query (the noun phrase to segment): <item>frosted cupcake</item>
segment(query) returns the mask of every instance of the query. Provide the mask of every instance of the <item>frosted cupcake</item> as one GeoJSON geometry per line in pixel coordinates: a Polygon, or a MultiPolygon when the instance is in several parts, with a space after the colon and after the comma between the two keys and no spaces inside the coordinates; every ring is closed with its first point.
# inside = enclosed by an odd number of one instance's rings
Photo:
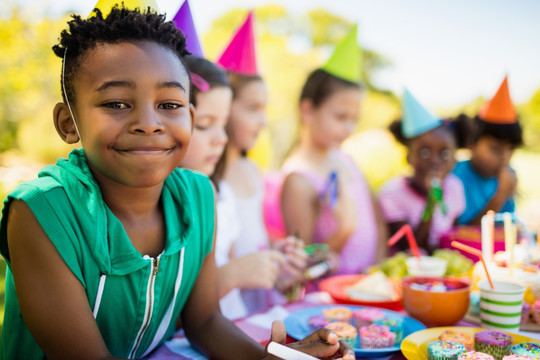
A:
{"type": "Polygon", "coordinates": [[[514,345],[511,350],[511,354],[512,354],[523,356],[527,356],[536,359],[540,359],[540,345],[534,343],[526,342],[514,345]]]}
{"type": "Polygon", "coordinates": [[[452,331],[453,330],[445,330],[439,337],[438,339],[442,341],[450,341],[457,342],[463,344],[468,352],[472,351],[474,348],[474,340],[473,336],[470,335],[465,333],[452,331]]]}
{"type": "Polygon", "coordinates": [[[539,324],[540,324],[540,300],[536,300],[532,305],[530,309],[530,311],[534,321],[539,324]]]}
{"type": "Polygon", "coordinates": [[[391,332],[387,326],[379,325],[372,324],[372,325],[361,327],[359,331],[360,341],[360,347],[366,349],[373,349],[390,347],[394,346],[395,340],[395,333],[391,332]]]}
{"type": "Polygon", "coordinates": [[[395,333],[395,343],[393,344],[399,344],[401,341],[403,337],[403,320],[399,318],[392,319],[388,318],[385,318],[381,319],[375,319],[372,324],[387,326],[391,332],[395,333]]]}
{"type": "Polygon", "coordinates": [[[318,314],[310,317],[308,323],[309,321],[309,326],[312,331],[315,331],[321,328],[327,327],[325,326],[329,324],[329,322],[322,314],[318,314]]]}
{"type": "Polygon", "coordinates": [[[335,321],[351,323],[352,312],[349,308],[345,307],[333,307],[331,308],[323,309],[322,312],[323,315],[328,322],[333,322],[335,321]]]}
{"type": "Polygon", "coordinates": [[[346,322],[341,322],[332,322],[327,325],[326,328],[331,330],[335,332],[339,339],[344,341],[354,348],[358,347],[358,333],[355,327],[350,324],[346,322]]]}
{"type": "Polygon", "coordinates": [[[503,356],[510,355],[511,350],[513,341],[513,337],[505,333],[500,332],[496,331],[484,330],[475,333],[475,350],[477,351],[486,353],[491,355],[497,360],[502,360],[503,356]]]}
{"type": "Polygon", "coordinates": [[[502,360],[534,360],[535,358],[527,356],[522,356],[513,354],[511,355],[504,356],[502,360]]]}
{"type": "Polygon", "coordinates": [[[464,345],[460,343],[455,342],[443,341],[437,340],[439,341],[432,342],[428,344],[428,360],[447,360],[458,359],[458,356],[466,351],[464,345]]]}
{"type": "Polygon", "coordinates": [[[479,352],[477,352],[473,350],[474,351],[469,351],[461,354],[458,356],[458,360],[468,360],[466,359],[475,360],[494,360],[494,359],[491,355],[479,352]]]}
{"type": "Polygon", "coordinates": [[[382,310],[374,308],[363,308],[353,312],[353,318],[354,324],[357,329],[373,324],[374,320],[384,318],[384,313],[382,310]]]}

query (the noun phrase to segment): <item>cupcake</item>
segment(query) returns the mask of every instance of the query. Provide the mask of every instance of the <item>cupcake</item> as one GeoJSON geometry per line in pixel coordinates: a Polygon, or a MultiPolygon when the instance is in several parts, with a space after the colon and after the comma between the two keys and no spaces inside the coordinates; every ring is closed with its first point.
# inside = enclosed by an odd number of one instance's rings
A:
{"type": "Polygon", "coordinates": [[[475,350],[489,354],[493,356],[497,360],[501,360],[505,355],[509,355],[511,350],[513,341],[513,337],[507,334],[500,332],[496,331],[484,330],[475,333],[475,350]]]}
{"type": "Polygon", "coordinates": [[[536,359],[540,359],[540,345],[534,343],[526,342],[514,345],[511,350],[511,354],[512,354],[523,356],[527,356],[536,359]]]}
{"type": "Polygon", "coordinates": [[[540,324],[540,300],[536,300],[532,305],[530,309],[533,319],[536,323],[540,324]]]}
{"type": "Polygon", "coordinates": [[[335,332],[339,339],[344,341],[354,348],[358,347],[358,333],[355,327],[348,323],[344,322],[336,321],[337,322],[332,322],[326,325],[326,328],[331,330],[335,332]]]}
{"type": "Polygon", "coordinates": [[[371,325],[375,319],[380,319],[384,318],[384,314],[382,310],[374,308],[362,308],[362,309],[354,311],[352,316],[353,316],[354,325],[360,330],[360,328],[371,325]]]}
{"type": "Polygon", "coordinates": [[[324,328],[329,322],[322,314],[318,314],[310,317],[308,323],[309,321],[309,326],[312,331],[315,331],[321,328],[324,328]]]}
{"type": "Polygon", "coordinates": [[[403,320],[399,318],[392,319],[388,318],[385,318],[381,319],[375,319],[372,324],[387,326],[391,332],[395,333],[395,344],[399,344],[401,341],[403,337],[403,320]]]}
{"type": "Polygon", "coordinates": [[[352,312],[349,308],[345,307],[333,307],[331,308],[323,309],[322,312],[323,315],[328,322],[333,322],[335,321],[351,323],[352,312]]]}
{"type": "Polygon", "coordinates": [[[478,352],[474,351],[469,351],[461,354],[458,356],[458,360],[465,360],[469,359],[476,360],[494,360],[494,358],[490,355],[484,353],[478,352]]]}
{"type": "Polygon", "coordinates": [[[466,351],[465,346],[462,344],[457,342],[443,341],[438,340],[428,344],[428,360],[445,360],[458,359],[458,356],[466,351]]]}
{"type": "Polygon", "coordinates": [[[468,352],[472,351],[474,348],[474,340],[473,336],[470,335],[465,333],[452,331],[453,330],[445,330],[439,337],[438,339],[442,341],[448,341],[457,342],[463,344],[468,352]]]}
{"type": "Polygon", "coordinates": [[[533,360],[535,359],[529,356],[522,356],[513,354],[511,355],[504,356],[502,360],[533,360]]]}
{"type": "Polygon", "coordinates": [[[394,346],[395,340],[395,333],[391,332],[387,326],[379,325],[372,324],[372,325],[361,327],[359,331],[360,337],[360,347],[366,349],[376,349],[381,348],[390,347],[394,346]]]}

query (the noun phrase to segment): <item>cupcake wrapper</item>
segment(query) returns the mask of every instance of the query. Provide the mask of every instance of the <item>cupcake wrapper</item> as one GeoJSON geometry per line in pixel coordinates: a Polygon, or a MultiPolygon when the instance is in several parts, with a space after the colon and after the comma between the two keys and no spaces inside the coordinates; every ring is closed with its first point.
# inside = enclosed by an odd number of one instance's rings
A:
{"type": "Polygon", "coordinates": [[[496,360],[502,360],[503,356],[510,355],[512,346],[511,344],[507,346],[501,347],[502,346],[497,346],[487,345],[483,343],[476,343],[475,346],[475,351],[480,352],[486,353],[493,356],[496,360]]]}
{"type": "Polygon", "coordinates": [[[392,338],[369,338],[365,337],[367,338],[360,338],[360,344],[361,348],[377,349],[378,348],[392,347],[394,344],[394,342],[392,338]]]}

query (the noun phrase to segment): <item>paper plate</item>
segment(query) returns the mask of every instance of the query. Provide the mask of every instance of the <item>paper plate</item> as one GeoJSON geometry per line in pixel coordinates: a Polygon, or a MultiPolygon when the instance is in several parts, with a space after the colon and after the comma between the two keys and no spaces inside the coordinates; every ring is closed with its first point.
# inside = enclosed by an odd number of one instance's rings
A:
{"type": "Polygon", "coordinates": [[[397,299],[389,300],[368,300],[351,298],[345,289],[368,275],[357,274],[355,275],[340,275],[327,278],[320,282],[319,287],[322,291],[328,292],[336,302],[343,304],[361,305],[379,307],[397,311],[402,310],[401,297],[401,290],[399,281],[389,280],[392,282],[395,291],[398,295],[397,299]]]}
{"type": "MultiPolygon", "coordinates": [[[[298,340],[308,336],[312,332],[309,326],[309,317],[316,315],[321,314],[323,309],[337,307],[334,305],[324,305],[305,308],[291,313],[284,321],[285,326],[289,336],[298,340]]],[[[426,328],[423,324],[416,320],[401,314],[397,312],[385,309],[380,309],[388,318],[399,318],[403,319],[404,327],[404,331],[403,336],[405,337],[413,333],[426,328]]],[[[375,358],[388,356],[400,350],[400,343],[392,347],[376,349],[370,349],[354,348],[357,357],[366,358],[375,358]]],[[[336,305],[339,306],[344,306],[349,308],[353,311],[365,308],[371,308],[365,306],[343,305],[336,305]]]]}
{"type": "MultiPolygon", "coordinates": [[[[404,338],[401,344],[401,350],[406,359],[423,360],[427,359],[427,348],[430,342],[436,341],[441,333],[446,330],[453,330],[451,331],[466,333],[472,335],[476,332],[486,330],[482,328],[464,327],[439,327],[435,328],[431,328],[412,333],[404,338]]],[[[517,344],[525,342],[531,342],[540,344],[540,339],[535,339],[512,333],[507,333],[512,336],[514,340],[514,344],[517,344]]]]}

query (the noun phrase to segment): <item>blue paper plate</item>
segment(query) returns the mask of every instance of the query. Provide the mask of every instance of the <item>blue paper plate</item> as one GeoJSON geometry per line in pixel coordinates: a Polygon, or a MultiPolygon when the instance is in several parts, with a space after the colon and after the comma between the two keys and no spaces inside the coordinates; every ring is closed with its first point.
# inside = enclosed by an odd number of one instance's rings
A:
{"type": "MultiPolygon", "coordinates": [[[[291,313],[284,321],[288,335],[296,339],[301,339],[307,336],[312,332],[309,326],[309,317],[316,315],[321,314],[322,310],[339,306],[343,306],[349,308],[353,311],[365,308],[374,308],[372,307],[347,305],[324,305],[305,308],[291,313]]],[[[416,320],[394,311],[378,308],[389,318],[403,318],[404,328],[403,338],[415,332],[426,329],[426,326],[416,320]]],[[[376,349],[371,349],[353,348],[357,357],[368,358],[375,358],[387,356],[400,350],[400,343],[392,347],[376,349]]]]}

